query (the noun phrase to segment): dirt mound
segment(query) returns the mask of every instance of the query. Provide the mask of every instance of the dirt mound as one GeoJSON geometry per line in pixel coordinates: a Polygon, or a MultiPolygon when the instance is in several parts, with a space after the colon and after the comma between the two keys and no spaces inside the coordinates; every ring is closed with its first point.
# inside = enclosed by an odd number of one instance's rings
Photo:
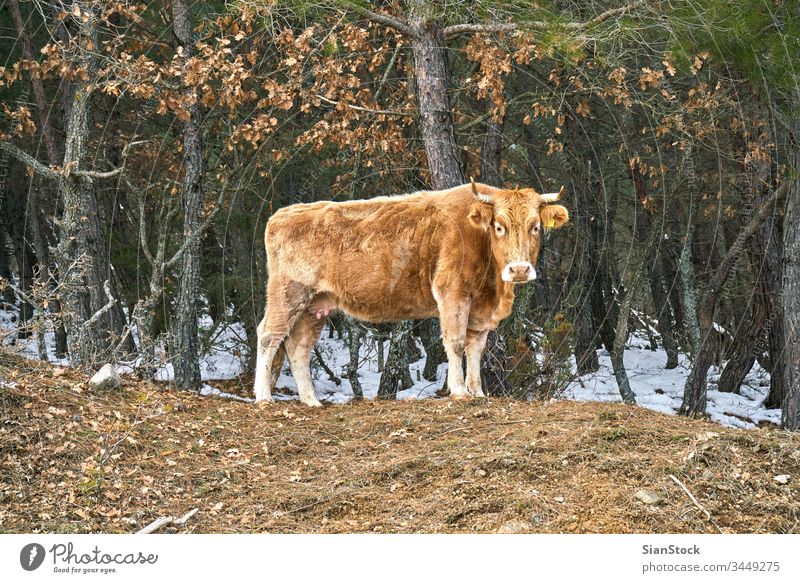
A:
{"type": "Polygon", "coordinates": [[[776,429],[736,430],[623,405],[567,402],[525,403],[511,400],[366,402],[313,410],[294,402],[261,407],[246,403],[168,390],[152,383],[125,379],[121,390],[100,393],[90,390],[85,376],[0,354],[0,530],[7,532],[134,532],[160,515],[176,515],[200,508],[181,531],[198,532],[690,532],[797,532],[800,518],[800,437],[776,429]]]}

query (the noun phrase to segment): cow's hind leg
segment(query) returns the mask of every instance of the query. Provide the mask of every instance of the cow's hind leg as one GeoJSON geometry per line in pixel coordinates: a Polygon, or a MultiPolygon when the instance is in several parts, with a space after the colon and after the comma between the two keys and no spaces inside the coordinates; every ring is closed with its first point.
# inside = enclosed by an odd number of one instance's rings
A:
{"type": "Polygon", "coordinates": [[[449,298],[438,300],[443,342],[448,359],[447,383],[451,398],[458,399],[469,397],[465,384],[462,366],[464,361],[469,303],[464,300],[449,298]]]}
{"type": "Polygon", "coordinates": [[[279,360],[282,362],[281,345],[286,334],[268,332],[267,324],[267,316],[265,315],[258,327],[256,370],[254,386],[255,402],[272,401],[271,392],[276,383],[280,365],[275,367],[275,362],[279,360]]]}
{"type": "Polygon", "coordinates": [[[275,360],[282,360],[280,355],[281,345],[288,336],[296,321],[307,307],[311,297],[310,289],[291,281],[284,283],[277,276],[270,279],[267,292],[268,302],[264,317],[257,328],[258,337],[254,393],[256,402],[272,401],[271,392],[276,380],[275,360]]]}
{"type": "Polygon", "coordinates": [[[286,349],[293,375],[296,381],[301,402],[309,406],[322,406],[315,394],[310,367],[310,356],[314,345],[317,341],[324,326],[325,319],[316,317],[314,313],[305,313],[298,319],[285,343],[286,349]]]}
{"type": "Polygon", "coordinates": [[[466,379],[466,388],[469,395],[477,397],[484,397],[485,395],[482,389],[480,370],[482,355],[484,351],[488,334],[488,331],[477,332],[472,330],[468,330],[466,336],[466,366],[467,370],[466,379]]]}

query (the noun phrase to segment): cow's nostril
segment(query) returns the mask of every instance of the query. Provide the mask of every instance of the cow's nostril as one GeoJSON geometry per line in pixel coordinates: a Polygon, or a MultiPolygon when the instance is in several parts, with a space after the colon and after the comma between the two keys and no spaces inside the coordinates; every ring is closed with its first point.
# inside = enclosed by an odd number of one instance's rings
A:
{"type": "Polygon", "coordinates": [[[519,283],[520,282],[529,281],[535,278],[535,271],[532,265],[528,262],[512,262],[507,265],[504,271],[503,277],[506,281],[519,283]]]}
{"type": "Polygon", "coordinates": [[[515,266],[511,268],[514,274],[519,275],[526,275],[530,272],[530,267],[527,265],[523,265],[519,266],[515,266]]]}

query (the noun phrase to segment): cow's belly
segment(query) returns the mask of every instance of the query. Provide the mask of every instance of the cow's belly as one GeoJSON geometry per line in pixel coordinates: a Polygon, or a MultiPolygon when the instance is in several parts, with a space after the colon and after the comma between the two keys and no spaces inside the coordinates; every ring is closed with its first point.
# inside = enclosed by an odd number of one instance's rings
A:
{"type": "Polygon", "coordinates": [[[334,300],[337,308],[361,320],[376,323],[428,318],[438,315],[437,307],[431,288],[432,263],[419,248],[407,241],[390,244],[385,243],[378,248],[366,245],[356,250],[340,254],[336,262],[328,265],[317,287],[318,291],[326,293],[334,300]]]}
{"type": "Polygon", "coordinates": [[[407,283],[393,288],[386,282],[379,282],[366,286],[363,281],[361,286],[333,286],[333,290],[325,295],[333,309],[338,309],[358,319],[374,323],[393,322],[412,319],[422,319],[437,316],[438,312],[436,303],[429,290],[426,294],[424,289],[415,289],[407,283]]]}

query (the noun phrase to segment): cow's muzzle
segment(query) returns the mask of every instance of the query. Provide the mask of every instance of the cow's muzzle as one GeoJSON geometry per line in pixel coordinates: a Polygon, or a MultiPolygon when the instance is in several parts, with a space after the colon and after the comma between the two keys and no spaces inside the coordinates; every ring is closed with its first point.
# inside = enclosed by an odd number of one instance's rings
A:
{"type": "Polygon", "coordinates": [[[501,277],[504,281],[512,283],[523,283],[531,281],[536,278],[536,273],[532,264],[528,262],[511,262],[505,266],[502,272],[501,277]]]}

